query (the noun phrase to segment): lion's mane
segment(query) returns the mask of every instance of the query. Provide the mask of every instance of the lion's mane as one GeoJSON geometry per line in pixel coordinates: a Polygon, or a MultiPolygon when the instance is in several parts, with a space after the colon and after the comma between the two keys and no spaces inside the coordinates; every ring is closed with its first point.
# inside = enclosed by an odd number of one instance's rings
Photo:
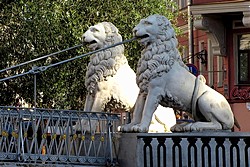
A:
{"type": "MultiPolygon", "coordinates": [[[[85,84],[90,93],[95,93],[96,89],[97,83],[102,81],[107,80],[108,77],[111,77],[116,74],[117,70],[121,67],[120,66],[128,63],[126,58],[124,55],[124,46],[122,45],[118,45],[118,46],[99,52],[92,56],[88,65],[88,69],[86,73],[86,77],[85,84]]],[[[102,47],[106,47],[111,45],[122,41],[122,36],[118,33],[118,29],[111,23],[107,22],[101,22],[104,26],[106,35],[105,42],[102,47]]]]}
{"type": "MultiPolygon", "coordinates": [[[[160,32],[158,32],[156,41],[152,43],[151,43],[144,48],[142,52],[141,57],[138,62],[137,71],[136,82],[140,89],[140,91],[147,92],[148,92],[148,84],[153,78],[161,76],[164,73],[168,73],[170,69],[171,70],[174,63],[178,63],[182,66],[188,70],[187,66],[185,65],[181,59],[180,53],[179,52],[177,48],[178,42],[175,35],[175,32],[171,24],[166,18],[159,15],[157,17],[157,21],[158,25],[160,28],[160,32]]],[[[164,97],[166,98],[173,102],[172,106],[174,106],[178,108],[182,108],[184,106],[181,103],[176,97],[172,97],[172,95],[168,93],[168,97],[164,97]]]]}
{"type": "Polygon", "coordinates": [[[175,32],[170,22],[163,17],[159,16],[157,17],[158,21],[158,24],[161,28],[161,32],[158,33],[157,40],[153,43],[152,43],[143,49],[141,57],[138,62],[137,71],[137,83],[142,90],[147,92],[147,86],[146,86],[150,80],[161,75],[164,71],[166,73],[171,69],[173,64],[176,62],[178,63],[185,68],[187,68],[181,59],[181,57],[177,48],[178,42],[175,36],[175,32]]]}

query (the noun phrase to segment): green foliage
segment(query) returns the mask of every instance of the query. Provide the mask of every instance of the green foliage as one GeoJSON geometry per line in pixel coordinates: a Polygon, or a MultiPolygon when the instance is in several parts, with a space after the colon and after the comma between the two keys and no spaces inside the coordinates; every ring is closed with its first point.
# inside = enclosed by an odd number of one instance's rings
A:
{"type": "MultiPolygon", "coordinates": [[[[112,22],[119,30],[124,39],[128,39],[132,38],[132,28],[143,18],[156,13],[164,15],[174,22],[177,14],[170,11],[174,5],[170,0],[137,0],[139,1],[127,0],[120,1],[112,0],[107,0],[103,2],[96,0],[21,0],[17,1],[5,0],[0,1],[0,59],[0,69],[2,69],[46,55],[81,43],[81,36],[87,30],[88,26],[104,21],[112,22]]],[[[89,59],[90,58],[86,57],[61,65],[51,68],[37,75],[37,107],[75,109],[83,109],[85,99],[86,91],[84,84],[84,80],[86,69],[89,59]]],[[[33,99],[33,87],[34,89],[33,75],[31,74],[26,76],[20,77],[2,82],[0,82],[0,105],[13,105],[17,96],[24,98],[27,102],[32,103],[33,99]]],[[[88,52],[83,46],[82,48],[68,51],[41,61],[29,64],[0,74],[0,77],[3,78],[28,71],[34,66],[44,66],[64,60],[88,52]]],[[[131,66],[135,69],[140,53],[140,46],[135,42],[125,44],[127,57],[131,66]]]]}

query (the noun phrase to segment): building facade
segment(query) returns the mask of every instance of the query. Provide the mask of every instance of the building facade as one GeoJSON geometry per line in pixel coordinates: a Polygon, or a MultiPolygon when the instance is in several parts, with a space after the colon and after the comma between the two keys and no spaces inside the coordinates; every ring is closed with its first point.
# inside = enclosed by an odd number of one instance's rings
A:
{"type": "MultiPolygon", "coordinates": [[[[182,49],[183,59],[188,63],[194,64],[197,68],[199,73],[205,76],[207,80],[207,84],[225,96],[229,102],[237,120],[241,127],[241,131],[250,131],[250,0],[186,0],[175,0],[179,6],[180,12],[184,14],[178,20],[178,25],[183,32],[183,35],[178,37],[179,42],[182,49]]],[[[234,128],[235,132],[240,129],[234,128]]]]}

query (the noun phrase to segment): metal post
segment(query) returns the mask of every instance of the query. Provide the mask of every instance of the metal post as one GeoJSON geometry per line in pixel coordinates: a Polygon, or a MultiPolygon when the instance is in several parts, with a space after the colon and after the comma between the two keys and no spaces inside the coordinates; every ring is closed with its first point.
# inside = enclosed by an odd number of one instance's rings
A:
{"type": "Polygon", "coordinates": [[[22,159],[21,150],[22,144],[23,146],[22,137],[22,126],[21,128],[22,125],[20,113],[20,110],[18,114],[19,127],[17,128],[19,128],[18,131],[18,151],[17,149],[18,160],[21,161],[22,159]]]}
{"type": "Polygon", "coordinates": [[[36,74],[34,74],[34,109],[36,109],[36,74]]]}
{"type": "Polygon", "coordinates": [[[194,47],[193,32],[193,16],[191,10],[192,0],[188,0],[188,26],[189,42],[189,56],[191,59],[191,63],[194,64],[194,47]]]}
{"type": "MultiPolygon", "coordinates": [[[[36,124],[36,98],[37,100],[36,93],[37,95],[36,81],[37,77],[36,79],[36,71],[38,67],[37,66],[33,66],[35,67],[32,67],[34,79],[34,104],[33,105],[35,106],[33,106],[35,118],[33,120],[33,116],[32,118],[32,122],[35,126],[36,124]]],[[[35,150],[36,150],[38,146],[36,141],[35,143],[35,150]]],[[[37,129],[35,128],[33,129],[36,129],[34,134],[32,135],[37,134],[37,129]]],[[[36,135],[33,137],[38,137],[36,135]]],[[[38,160],[35,160],[35,164],[36,162],[38,160]]]]}
{"type": "Polygon", "coordinates": [[[37,66],[33,66],[32,68],[33,69],[29,71],[31,71],[31,75],[32,73],[34,77],[34,91],[33,89],[34,93],[34,105],[33,103],[34,107],[33,105],[34,111],[36,110],[36,106],[37,94],[37,86],[36,88],[37,84],[37,80],[36,82],[37,78],[36,77],[37,73],[39,73],[38,68],[37,66]]]}
{"type": "Polygon", "coordinates": [[[112,124],[110,120],[108,123],[108,130],[109,142],[110,156],[110,164],[114,163],[113,162],[113,157],[112,142],[112,137],[111,133],[112,129],[111,129],[113,125],[112,124]]]}

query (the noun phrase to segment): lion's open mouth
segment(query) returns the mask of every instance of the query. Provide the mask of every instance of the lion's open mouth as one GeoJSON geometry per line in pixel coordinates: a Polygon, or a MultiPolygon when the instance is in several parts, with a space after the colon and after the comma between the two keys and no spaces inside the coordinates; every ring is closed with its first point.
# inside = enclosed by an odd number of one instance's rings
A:
{"type": "Polygon", "coordinates": [[[93,41],[87,42],[89,45],[97,43],[97,41],[95,40],[91,40],[93,41]]]}
{"type": "Polygon", "coordinates": [[[95,50],[97,47],[98,46],[98,42],[95,40],[91,40],[93,41],[89,41],[87,42],[86,40],[86,44],[88,44],[88,46],[91,50],[95,50]]]}
{"type": "Polygon", "coordinates": [[[147,34],[145,34],[141,36],[135,36],[139,39],[142,39],[147,38],[150,36],[147,34]]]}
{"type": "Polygon", "coordinates": [[[141,44],[145,45],[148,44],[150,36],[147,34],[143,34],[145,35],[137,36],[136,36],[141,44]]]}

